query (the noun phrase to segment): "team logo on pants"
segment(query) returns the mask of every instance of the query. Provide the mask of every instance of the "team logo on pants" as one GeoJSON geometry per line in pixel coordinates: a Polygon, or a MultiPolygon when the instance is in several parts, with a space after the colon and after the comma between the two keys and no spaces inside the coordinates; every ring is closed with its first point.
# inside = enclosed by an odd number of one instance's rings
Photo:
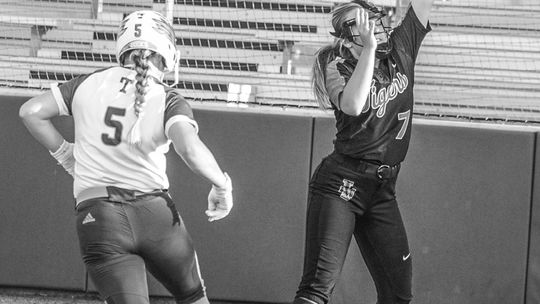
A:
{"type": "Polygon", "coordinates": [[[356,190],[353,186],[354,186],[354,182],[346,179],[343,179],[343,184],[339,189],[340,196],[343,200],[348,201],[353,198],[354,195],[356,190]]]}

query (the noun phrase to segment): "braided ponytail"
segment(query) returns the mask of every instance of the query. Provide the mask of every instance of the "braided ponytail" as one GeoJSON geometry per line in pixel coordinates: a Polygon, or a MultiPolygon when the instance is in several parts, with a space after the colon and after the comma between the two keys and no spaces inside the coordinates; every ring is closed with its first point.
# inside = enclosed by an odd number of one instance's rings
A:
{"type": "Polygon", "coordinates": [[[144,115],[144,109],[146,101],[145,96],[149,89],[149,78],[148,71],[150,67],[148,60],[150,56],[154,54],[152,51],[148,50],[137,49],[132,51],[130,54],[131,60],[135,66],[136,75],[134,111],[137,118],[134,124],[128,134],[128,142],[132,145],[140,145],[141,141],[141,135],[140,126],[141,120],[144,115]]]}

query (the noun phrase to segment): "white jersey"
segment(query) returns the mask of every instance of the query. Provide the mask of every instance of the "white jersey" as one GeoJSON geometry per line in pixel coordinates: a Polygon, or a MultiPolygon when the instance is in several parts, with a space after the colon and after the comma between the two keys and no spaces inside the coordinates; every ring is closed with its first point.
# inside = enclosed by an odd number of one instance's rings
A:
{"type": "Polygon", "coordinates": [[[128,133],[136,120],[134,108],[136,75],[136,71],[122,67],[113,67],[77,77],[59,86],[53,85],[52,90],[61,115],[72,115],[74,120],[75,134],[74,156],[76,161],[74,169],[74,194],[75,198],[84,189],[101,186],[113,186],[145,192],[160,189],[168,189],[169,184],[166,172],[166,161],[165,154],[169,149],[170,141],[166,135],[169,127],[175,122],[184,121],[192,124],[198,132],[197,124],[193,117],[192,109],[177,90],[171,89],[161,84],[149,81],[149,90],[145,97],[145,105],[140,120],[141,146],[128,145],[127,139],[128,133]]]}

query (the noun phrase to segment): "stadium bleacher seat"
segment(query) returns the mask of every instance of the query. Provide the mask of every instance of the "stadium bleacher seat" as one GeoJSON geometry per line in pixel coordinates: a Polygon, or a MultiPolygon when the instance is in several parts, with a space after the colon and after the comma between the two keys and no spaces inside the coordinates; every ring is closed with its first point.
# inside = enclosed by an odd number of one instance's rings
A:
{"type": "MultiPolygon", "coordinates": [[[[224,99],[229,82],[253,86],[253,99],[269,103],[314,106],[309,77],[314,54],[321,45],[331,42],[329,15],[335,1],[294,1],[270,0],[233,1],[176,0],[173,9],[173,19],[178,48],[181,52],[182,87],[199,99],[224,99]]],[[[472,0],[451,1],[436,1],[430,20],[435,30],[426,39],[419,55],[417,67],[417,101],[426,105],[438,100],[443,104],[453,99],[439,95],[442,87],[452,88],[451,96],[463,95],[462,103],[473,105],[476,99],[490,105],[500,101],[498,90],[509,89],[526,104],[538,94],[531,87],[540,80],[530,61],[539,61],[540,38],[536,34],[540,29],[540,24],[533,21],[540,11],[524,11],[519,6],[522,0],[514,0],[505,8],[486,8],[484,2],[472,0]],[[503,27],[500,21],[503,16],[506,20],[503,27]],[[477,87],[471,95],[471,87],[477,87]]],[[[98,14],[93,14],[93,0],[67,1],[36,1],[39,10],[31,9],[29,2],[12,2],[0,13],[1,31],[6,34],[0,37],[0,55],[3,61],[18,59],[19,65],[11,68],[19,72],[2,75],[2,81],[24,82],[23,71],[27,71],[28,85],[42,86],[49,76],[56,82],[77,73],[115,64],[115,42],[118,23],[126,14],[139,9],[152,9],[163,12],[166,8],[165,0],[104,0],[98,14]],[[64,71],[54,67],[66,62],[70,70],[66,77],[57,76],[64,71]],[[54,60],[55,64],[46,64],[30,58],[36,57],[54,60]],[[31,74],[32,70],[44,72],[31,74]]],[[[374,1],[380,5],[392,5],[395,1],[374,1]]]]}

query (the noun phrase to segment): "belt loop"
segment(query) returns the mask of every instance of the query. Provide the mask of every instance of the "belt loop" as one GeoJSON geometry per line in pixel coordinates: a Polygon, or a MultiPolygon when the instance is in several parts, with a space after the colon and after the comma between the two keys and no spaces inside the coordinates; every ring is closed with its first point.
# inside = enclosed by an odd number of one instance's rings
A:
{"type": "Polygon", "coordinates": [[[393,166],[385,165],[379,165],[376,171],[376,176],[380,179],[382,180],[389,179],[396,177],[398,175],[400,167],[399,163],[393,166]]]}
{"type": "Polygon", "coordinates": [[[386,173],[384,172],[388,172],[389,169],[390,171],[390,176],[391,174],[391,167],[387,165],[381,165],[377,168],[376,173],[377,177],[382,180],[383,179],[387,179],[388,177],[386,173]]]}

